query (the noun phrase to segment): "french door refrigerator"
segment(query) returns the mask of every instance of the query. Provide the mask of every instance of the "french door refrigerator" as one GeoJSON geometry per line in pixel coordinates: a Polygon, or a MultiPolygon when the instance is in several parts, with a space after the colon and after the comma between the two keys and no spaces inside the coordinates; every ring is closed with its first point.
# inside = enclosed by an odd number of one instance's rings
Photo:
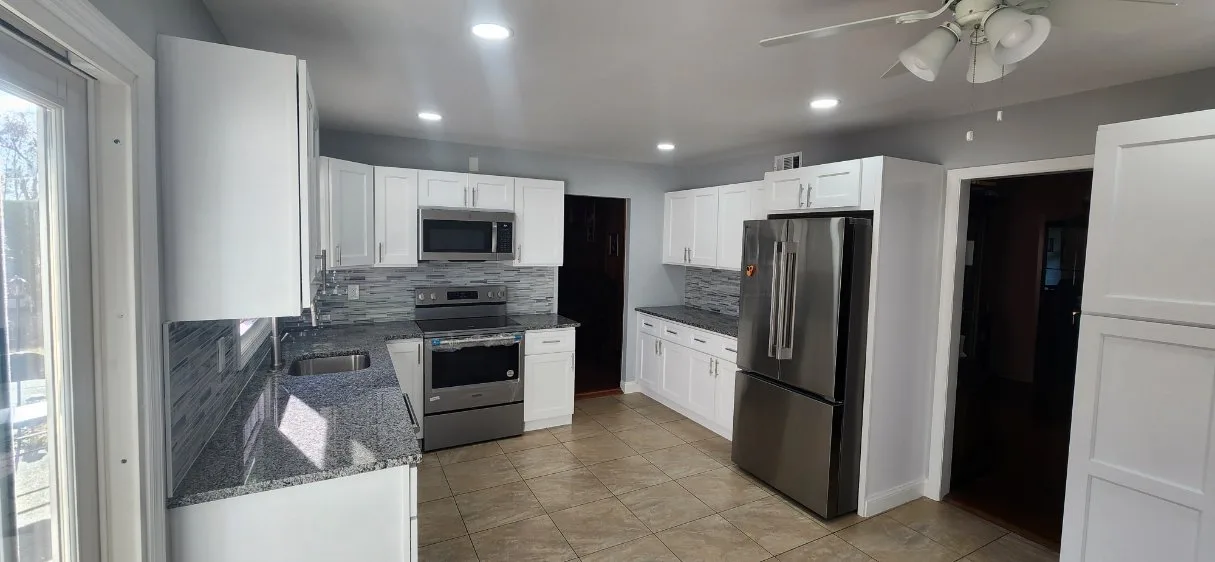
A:
{"type": "Polygon", "coordinates": [[[826,519],[856,510],[858,499],[861,411],[864,370],[872,222],[869,218],[835,216],[745,222],[739,329],[738,368],[732,459],[740,467],[826,519]]]}

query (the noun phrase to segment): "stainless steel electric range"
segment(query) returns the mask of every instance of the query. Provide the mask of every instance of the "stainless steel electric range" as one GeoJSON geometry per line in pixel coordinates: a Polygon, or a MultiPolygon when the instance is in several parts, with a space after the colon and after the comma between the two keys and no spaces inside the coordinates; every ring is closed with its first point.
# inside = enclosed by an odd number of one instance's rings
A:
{"type": "Polygon", "coordinates": [[[416,322],[423,333],[424,397],[423,412],[426,431],[423,449],[428,451],[523,434],[523,382],[524,330],[506,315],[506,287],[495,285],[458,287],[452,286],[420,288],[415,291],[416,322]]]}

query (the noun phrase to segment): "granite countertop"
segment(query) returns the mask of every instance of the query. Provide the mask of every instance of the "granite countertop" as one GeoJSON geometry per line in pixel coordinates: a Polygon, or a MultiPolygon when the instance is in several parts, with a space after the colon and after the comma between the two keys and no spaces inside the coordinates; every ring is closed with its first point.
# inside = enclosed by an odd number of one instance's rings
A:
{"type": "Polygon", "coordinates": [[[731,337],[738,338],[738,317],[681,305],[676,306],[644,307],[635,308],[639,312],[706,330],[731,337]]]}
{"type": "MultiPolygon", "coordinates": [[[[168,502],[170,508],[184,506],[420,462],[422,453],[385,342],[393,339],[419,339],[422,333],[413,321],[376,324],[326,327],[292,332],[283,343],[284,368],[277,370],[266,369],[255,374],[168,502]],[[368,369],[353,372],[300,376],[287,375],[287,369],[295,360],[367,352],[371,363],[368,369]]],[[[421,415],[420,403],[413,405],[414,415],[421,415]]]]}
{"type": "Polygon", "coordinates": [[[580,323],[571,319],[555,314],[529,314],[527,315],[511,315],[510,318],[516,321],[526,330],[538,330],[568,328],[580,326],[580,323]]]}

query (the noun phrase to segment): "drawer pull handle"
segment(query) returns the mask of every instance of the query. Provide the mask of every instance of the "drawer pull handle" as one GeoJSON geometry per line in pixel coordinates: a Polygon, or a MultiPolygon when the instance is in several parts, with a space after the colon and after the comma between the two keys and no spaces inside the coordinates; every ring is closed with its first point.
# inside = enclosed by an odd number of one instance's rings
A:
{"type": "Polygon", "coordinates": [[[647,327],[653,327],[653,324],[648,323],[644,322],[643,321],[643,325],[647,327]]]}
{"type": "Polygon", "coordinates": [[[704,340],[697,338],[693,338],[694,341],[700,343],[707,343],[706,340],[704,340]]]}
{"type": "Polygon", "coordinates": [[[554,344],[561,343],[561,340],[545,340],[541,342],[544,344],[554,344]]]}
{"type": "Polygon", "coordinates": [[[678,335],[678,332],[671,330],[667,329],[666,331],[668,334],[677,335],[678,335]]]}
{"type": "Polygon", "coordinates": [[[735,353],[737,352],[736,349],[726,347],[725,350],[729,352],[733,352],[735,353]]]}

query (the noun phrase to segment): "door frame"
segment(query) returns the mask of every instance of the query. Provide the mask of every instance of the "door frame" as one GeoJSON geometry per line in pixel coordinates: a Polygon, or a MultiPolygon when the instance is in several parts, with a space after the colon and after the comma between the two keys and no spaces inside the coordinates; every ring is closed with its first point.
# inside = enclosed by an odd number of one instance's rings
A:
{"type": "Polygon", "coordinates": [[[70,64],[96,79],[89,87],[89,138],[91,216],[93,224],[94,341],[98,423],[98,461],[103,561],[164,562],[167,558],[165,517],[168,482],[166,471],[165,390],[162,365],[161,311],[155,122],[155,60],[86,0],[0,0],[0,5],[66,48],[70,64]]]}
{"type": "Polygon", "coordinates": [[[940,502],[949,491],[951,473],[957,370],[957,353],[960,336],[961,306],[965,269],[966,236],[968,221],[970,185],[973,180],[1002,178],[1090,170],[1094,167],[1094,155],[1079,156],[953,169],[947,171],[942,245],[937,342],[934,365],[932,405],[927,478],[924,485],[923,495],[940,502]]]}

